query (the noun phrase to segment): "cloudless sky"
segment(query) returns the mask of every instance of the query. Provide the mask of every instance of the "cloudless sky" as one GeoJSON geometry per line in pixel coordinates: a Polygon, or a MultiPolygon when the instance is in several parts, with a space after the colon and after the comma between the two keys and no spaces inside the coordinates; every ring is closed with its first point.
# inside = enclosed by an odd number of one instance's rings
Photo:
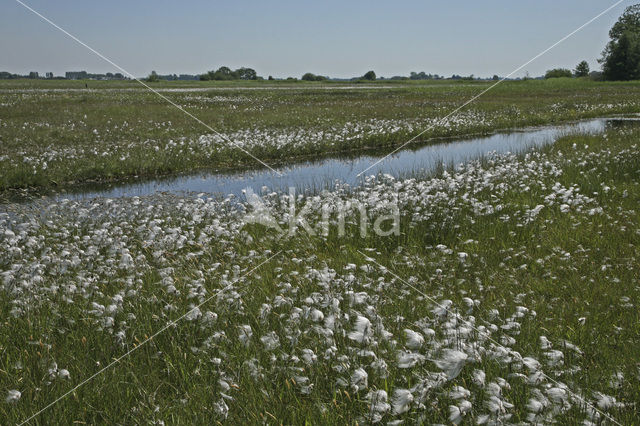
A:
{"type": "MultiPolygon", "coordinates": [[[[23,0],[27,4],[136,76],[143,76],[154,70],[161,74],[199,73],[225,65],[234,68],[244,66],[253,67],[261,76],[298,77],[307,72],[338,77],[354,77],[372,69],[380,76],[408,75],[410,71],[422,71],[448,76],[455,74],[487,77],[507,74],[614,3],[610,0],[488,0],[447,1],[415,0],[379,1],[344,0],[304,1],[273,0],[269,1],[145,0],[23,0]]],[[[59,75],[71,70],[86,70],[90,72],[118,72],[114,68],[13,0],[3,0],[0,9],[0,70],[24,74],[30,71],[49,72],[59,75]]],[[[587,59],[592,69],[599,69],[598,59],[608,39],[608,31],[630,1],[626,1],[518,74],[537,76],[554,67],[574,68],[579,61],[587,59]]]]}

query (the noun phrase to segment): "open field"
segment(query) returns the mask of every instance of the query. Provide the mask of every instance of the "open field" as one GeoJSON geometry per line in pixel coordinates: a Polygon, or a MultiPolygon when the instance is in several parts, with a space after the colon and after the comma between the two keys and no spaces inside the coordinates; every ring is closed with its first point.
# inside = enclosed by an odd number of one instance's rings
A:
{"type": "Polygon", "coordinates": [[[576,119],[639,111],[640,83],[599,83],[577,79],[556,79],[547,81],[504,82],[453,117],[442,122],[438,120],[492,83],[486,82],[378,82],[370,84],[336,83],[292,83],[246,82],[213,83],[207,82],[161,83],[152,86],[220,133],[215,134],[135,82],[89,82],[86,90],[84,81],[0,81],[0,191],[30,187],[46,189],[68,186],[75,182],[111,180],[134,176],[152,176],[205,168],[262,167],[241,148],[269,164],[273,164],[332,153],[398,145],[433,125],[420,139],[490,132],[500,129],[561,122],[576,119]]]}
{"type": "MultiPolygon", "coordinates": [[[[625,425],[636,422],[640,399],[640,184],[639,129],[630,126],[611,129],[605,136],[569,136],[549,147],[523,155],[491,156],[430,175],[401,180],[381,176],[353,192],[341,188],[297,200],[311,209],[306,216],[316,235],[299,228],[289,237],[257,224],[242,224],[243,212],[229,200],[161,194],[141,198],[7,204],[0,207],[0,313],[0,388],[8,400],[0,404],[2,424],[23,421],[131,349],[130,355],[36,417],[34,423],[281,423],[479,423],[610,423],[603,412],[625,425]],[[396,207],[399,211],[399,235],[361,234],[362,206],[370,224],[396,207]],[[327,236],[319,232],[323,207],[331,214],[327,236]],[[344,213],[345,236],[339,236],[340,212],[344,213]]],[[[2,188],[114,176],[248,163],[243,155],[203,134],[201,129],[145,92],[2,92],[2,188]]],[[[446,85],[367,90],[218,91],[170,94],[214,127],[239,136],[255,154],[280,161],[298,155],[399,142],[477,91],[479,86],[446,85]]],[[[436,133],[455,134],[638,110],[638,83],[530,82],[504,84],[436,133]]],[[[264,201],[285,229],[289,220],[288,196],[270,193],[264,201]]]]}

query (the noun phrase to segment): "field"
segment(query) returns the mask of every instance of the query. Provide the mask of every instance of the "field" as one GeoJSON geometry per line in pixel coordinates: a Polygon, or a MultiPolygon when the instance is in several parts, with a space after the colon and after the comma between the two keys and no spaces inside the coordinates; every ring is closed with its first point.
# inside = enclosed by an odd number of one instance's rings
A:
{"type": "Polygon", "coordinates": [[[272,165],[300,158],[314,158],[332,153],[398,145],[427,129],[419,139],[428,143],[430,138],[492,132],[496,130],[560,122],[584,118],[635,112],[639,110],[640,85],[636,83],[597,83],[584,80],[559,79],[555,81],[504,82],[457,114],[441,122],[442,117],[493,83],[444,81],[431,83],[317,84],[161,83],[153,87],[217,132],[213,132],[136,82],[89,82],[86,90],[83,82],[0,81],[0,191],[32,187],[50,190],[83,181],[104,181],[136,176],[153,176],[206,168],[263,167],[255,158],[272,165]]]}
{"type": "MultiPolygon", "coordinates": [[[[634,424],[640,400],[640,155],[640,127],[631,122],[598,136],[570,135],[551,145],[529,153],[494,155],[402,179],[379,175],[355,189],[338,185],[334,190],[294,197],[283,193],[263,193],[264,212],[255,203],[191,194],[155,194],[143,197],[74,201],[46,198],[0,205],[0,393],[0,423],[215,424],[366,424],[433,423],[494,424],[634,424]],[[268,213],[277,221],[271,228],[248,220],[268,213]],[[292,217],[291,203],[306,211],[304,218],[292,217]]],[[[81,181],[169,173],[207,167],[255,166],[251,159],[150,94],[128,86],[31,91],[2,83],[0,87],[1,188],[6,192],[34,186],[43,191],[81,181]]],[[[343,151],[400,144],[484,88],[486,83],[445,83],[366,87],[305,85],[244,87],[229,85],[210,91],[166,91],[167,95],[213,127],[270,163],[343,151]]],[[[514,82],[500,86],[424,137],[456,135],[639,111],[640,83],[614,84],[563,80],[514,82]]]]}

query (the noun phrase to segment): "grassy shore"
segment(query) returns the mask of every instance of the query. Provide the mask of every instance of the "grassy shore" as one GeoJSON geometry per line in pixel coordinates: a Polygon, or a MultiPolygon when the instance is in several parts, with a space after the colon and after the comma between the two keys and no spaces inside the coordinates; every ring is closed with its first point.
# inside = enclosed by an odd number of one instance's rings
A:
{"type": "Polygon", "coordinates": [[[212,132],[136,82],[89,82],[87,90],[84,82],[50,81],[1,81],[0,87],[0,191],[29,187],[48,188],[68,186],[77,182],[114,180],[135,176],[151,176],[209,168],[224,168],[241,166],[262,167],[247,152],[269,164],[288,162],[299,158],[373,147],[394,147],[429,128],[419,139],[424,142],[434,137],[493,132],[500,129],[554,123],[591,117],[638,112],[639,83],[602,83],[573,79],[556,79],[547,81],[506,82],[493,89],[459,113],[444,121],[440,119],[491,84],[487,82],[379,82],[368,84],[338,83],[271,83],[267,82],[217,83],[208,82],[162,83],[151,86],[217,131],[212,132]]]}
{"type": "MultiPolygon", "coordinates": [[[[519,156],[494,156],[422,177],[398,181],[382,176],[355,192],[340,189],[297,200],[310,207],[306,219],[316,231],[324,206],[330,213],[329,233],[312,235],[301,228],[285,237],[259,224],[242,224],[242,214],[230,201],[161,195],[140,198],[2,206],[0,217],[0,313],[0,388],[8,400],[0,403],[1,423],[20,423],[128,351],[135,351],[33,419],[38,424],[82,422],[91,423],[320,423],[333,424],[405,421],[409,423],[601,423],[607,414],[623,424],[635,423],[640,399],[640,274],[640,183],[639,130],[621,126],[600,137],[572,136],[542,150],[519,156]],[[361,234],[362,216],[357,206],[363,206],[369,224],[399,207],[399,235],[361,234]],[[339,236],[340,214],[345,214],[345,235],[339,236]],[[178,318],[161,335],[154,334],[178,318]]],[[[630,112],[621,103],[632,103],[638,86],[564,82],[525,82],[506,85],[474,107],[504,126],[604,114],[603,105],[618,100],[607,112],[630,112]],[[514,115],[503,116],[505,108],[513,108],[514,115]],[[557,114],[548,105],[560,103],[557,114]]],[[[40,122],[65,122],[86,112],[86,138],[95,127],[100,135],[128,120],[141,135],[166,119],[172,125],[158,128],[158,138],[197,129],[148,97],[145,109],[128,103],[128,94],[98,93],[53,95],[51,108],[26,96],[25,105],[42,105],[40,112],[59,111],[40,122]],[[61,98],[88,97],[84,108],[61,98]],[[138,122],[127,118],[121,109],[137,114],[138,122]]],[[[474,91],[462,86],[404,88],[342,93],[343,116],[383,116],[443,112],[474,91]],[[428,100],[437,93],[441,110],[428,100]]],[[[251,105],[262,105],[266,113],[254,117],[276,127],[278,114],[288,124],[315,123],[321,112],[331,117],[336,95],[303,90],[285,95],[268,93],[251,105]]],[[[285,194],[269,194],[264,202],[286,230],[290,204],[285,194]]],[[[81,179],[84,162],[64,159],[66,178],[81,179]]],[[[253,113],[242,111],[218,123],[239,129],[253,113]]],[[[35,149],[50,130],[25,126],[35,149]]],[[[69,147],[82,140],[69,129],[69,147]]],[[[202,112],[213,121],[215,108],[203,107],[202,112]]],[[[23,104],[15,106],[23,114],[36,114],[23,104]]],[[[4,123],[20,122],[18,112],[4,123]]],[[[118,132],[113,141],[126,139],[118,132]]]]}

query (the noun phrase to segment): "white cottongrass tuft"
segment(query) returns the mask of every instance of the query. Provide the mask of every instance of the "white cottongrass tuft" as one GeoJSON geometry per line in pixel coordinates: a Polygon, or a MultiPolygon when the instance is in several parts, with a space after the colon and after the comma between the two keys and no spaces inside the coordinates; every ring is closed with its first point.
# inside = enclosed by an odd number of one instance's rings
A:
{"type": "Polygon", "coordinates": [[[436,366],[445,372],[450,380],[458,376],[460,372],[466,363],[468,358],[468,355],[460,351],[451,349],[445,349],[441,359],[435,361],[436,366]]]}
{"type": "Polygon", "coordinates": [[[60,369],[58,372],[58,377],[62,379],[70,379],[70,372],[66,369],[60,369]]]}
{"type": "Polygon", "coordinates": [[[425,340],[423,336],[419,333],[409,329],[405,329],[404,331],[406,338],[406,346],[411,349],[414,350],[420,349],[424,343],[425,340]]]}
{"type": "Polygon", "coordinates": [[[369,420],[373,423],[377,423],[381,421],[384,413],[388,412],[392,408],[388,402],[388,396],[386,391],[382,390],[372,391],[367,394],[366,399],[370,403],[369,414],[369,420]]]}
{"type": "Polygon", "coordinates": [[[419,364],[425,361],[426,357],[418,353],[402,351],[398,353],[398,368],[411,368],[418,364],[419,364]]]}
{"type": "Polygon", "coordinates": [[[362,316],[358,316],[354,327],[354,331],[350,332],[347,336],[352,340],[362,343],[366,343],[372,334],[371,326],[371,322],[367,318],[362,316]]]}
{"type": "Polygon", "coordinates": [[[14,404],[15,403],[19,401],[21,397],[21,392],[17,390],[9,390],[6,398],[5,399],[6,403],[14,404]]]}
{"type": "Polygon", "coordinates": [[[249,346],[250,341],[253,335],[253,333],[252,329],[250,325],[242,325],[238,327],[238,338],[243,345],[245,346],[249,346]]]}
{"type": "Polygon", "coordinates": [[[409,390],[405,389],[398,389],[394,391],[392,405],[393,403],[393,412],[396,414],[403,414],[410,410],[410,406],[414,399],[413,394],[409,390]]]}
{"type": "Polygon", "coordinates": [[[275,332],[273,332],[261,337],[261,341],[267,350],[270,351],[276,349],[280,344],[279,339],[275,332]]]}
{"type": "Polygon", "coordinates": [[[484,387],[486,378],[486,373],[482,370],[477,369],[473,371],[472,376],[472,380],[474,384],[480,387],[484,387]]]}
{"type": "Polygon", "coordinates": [[[361,368],[357,368],[359,369],[355,370],[351,377],[351,382],[352,388],[356,392],[366,389],[368,385],[368,375],[366,371],[361,368]]]}

